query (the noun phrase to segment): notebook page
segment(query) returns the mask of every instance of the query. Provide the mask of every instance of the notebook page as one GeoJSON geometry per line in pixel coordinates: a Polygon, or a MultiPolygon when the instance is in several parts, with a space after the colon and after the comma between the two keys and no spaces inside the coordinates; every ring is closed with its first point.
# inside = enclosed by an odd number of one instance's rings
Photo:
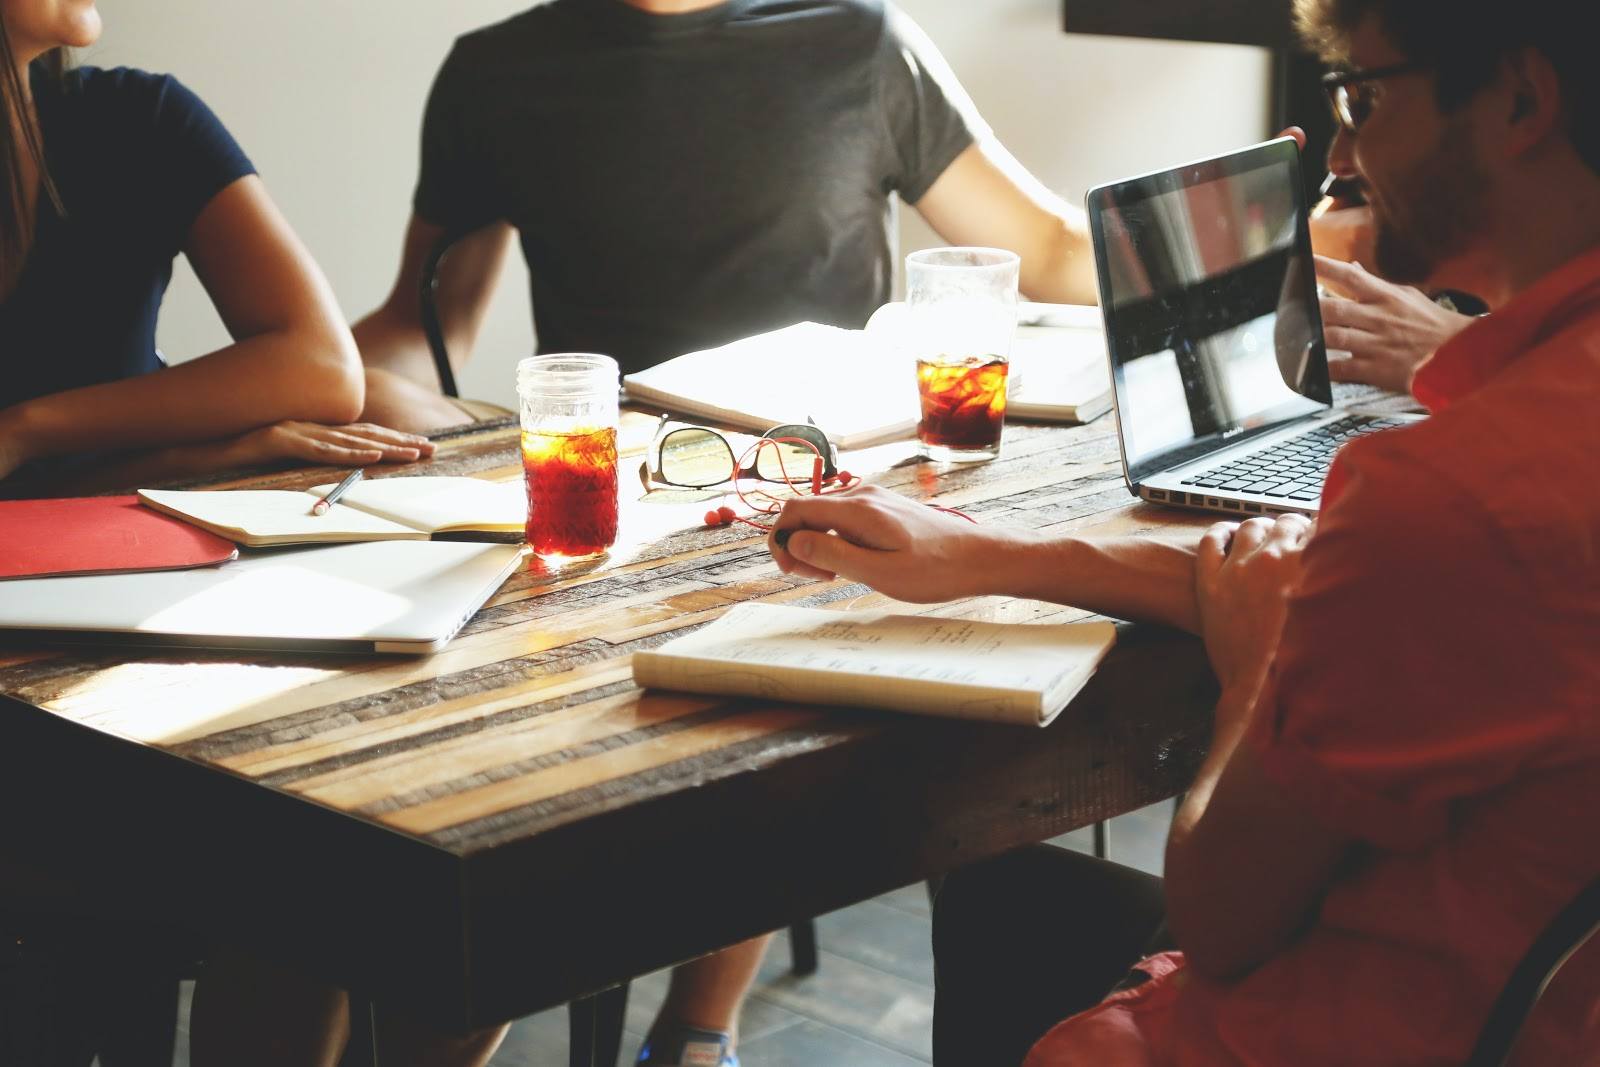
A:
{"type": "Polygon", "coordinates": [[[191,491],[139,490],[140,498],[160,511],[194,523],[233,540],[257,544],[282,544],[375,539],[423,539],[426,534],[383,518],[337,504],[319,517],[309,513],[319,494],[278,490],[213,490],[191,491]]]}
{"type": "MultiPolygon", "coordinates": [[[[523,480],[496,483],[469,477],[427,476],[423,477],[399,477],[363,480],[347,491],[341,499],[341,504],[430,533],[464,530],[495,532],[517,532],[525,528],[527,501],[523,480]]],[[[334,488],[330,485],[314,487],[311,492],[320,496],[334,488]]]]}

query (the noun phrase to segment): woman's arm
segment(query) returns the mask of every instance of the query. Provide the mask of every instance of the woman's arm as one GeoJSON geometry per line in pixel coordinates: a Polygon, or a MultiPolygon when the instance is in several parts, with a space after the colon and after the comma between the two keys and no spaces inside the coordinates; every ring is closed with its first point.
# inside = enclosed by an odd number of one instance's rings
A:
{"type": "MultiPolygon", "coordinates": [[[[348,424],[359,416],[364,400],[361,362],[328,283],[254,175],[228,185],[205,206],[191,228],[185,250],[236,343],[204,357],[153,374],[51,394],[0,411],[0,478],[26,461],[58,455],[103,450],[142,450],[235,437],[246,431],[287,420],[348,424]]],[[[71,358],[71,353],[45,353],[39,358],[71,358]]]]}

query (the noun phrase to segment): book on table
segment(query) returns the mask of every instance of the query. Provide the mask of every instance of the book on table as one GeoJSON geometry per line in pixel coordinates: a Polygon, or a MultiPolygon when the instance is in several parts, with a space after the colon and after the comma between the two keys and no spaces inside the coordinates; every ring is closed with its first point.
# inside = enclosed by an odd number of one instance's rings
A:
{"type": "Polygon", "coordinates": [[[759,434],[784,423],[804,423],[809,418],[842,450],[865,447],[912,435],[920,416],[914,367],[884,350],[879,340],[864,333],[811,322],[803,322],[716,348],[687,354],[622,378],[628,399],[759,434]]]}
{"type": "Polygon", "coordinates": [[[136,496],[38,499],[0,501],[0,580],[212,567],[236,558],[239,552],[231,541],[141,507],[136,496]]]}
{"type": "Polygon", "coordinates": [[[1060,423],[1084,423],[1099,417],[1112,407],[1111,379],[1100,308],[1074,305],[1023,303],[1019,308],[1019,323],[1013,344],[1011,373],[1025,384],[1008,395],[1007,415],[1018,419],[1060,423]]]}
{"type": "Polygon", "coordinates": [[[311,515],[311,507],[334,486],[329,484],[303,491],[271,490],[139,490],[138,497],[147,506],[248,547],[390,540],[446,540],[521,541],[526,519],[526,497],[522,480],[497,483],[471,477],[385,477],[358,482],[322,515],[311,515]]]}
{"type": "Polygon", "coordinates": [[[642,686],[739,697],[880,708],[922,714],[1036,726],[1047,725],[1085,685],[1115,640],[1115,626],[1105,621],[1062,624],[994,623],[936,616],[843,612],[756,603],[738,604],[709,626],[633,657],[634,679],[642,686]]]}

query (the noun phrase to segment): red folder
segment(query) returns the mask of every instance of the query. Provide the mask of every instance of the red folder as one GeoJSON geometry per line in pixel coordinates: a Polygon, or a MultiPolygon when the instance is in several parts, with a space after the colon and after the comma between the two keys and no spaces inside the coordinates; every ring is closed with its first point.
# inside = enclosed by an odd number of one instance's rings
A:
{"type": "Polygon", "coordinates": [[[141,506],[135,496],[0,501],[0,579],[181,569],[222,564],[237,557],[237,548],[232,542],[141,506]]]}

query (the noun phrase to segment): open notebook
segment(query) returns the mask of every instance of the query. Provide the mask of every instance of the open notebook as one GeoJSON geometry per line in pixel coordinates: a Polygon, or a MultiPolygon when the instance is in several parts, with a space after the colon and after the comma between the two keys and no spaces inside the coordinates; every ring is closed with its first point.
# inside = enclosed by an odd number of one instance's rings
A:
{"type": "Polygon", "coordinates": [[[522,480],[498,483],[463,477],[397,477],[360,481],[322,516],[310,515],[311,506],[334,486],[325,484],[303,492],[276,490],[214,490],[192,491],[140,490],[138,494],[143,504],[248,547],[385,540],[520,540],[526,521],[526,497],[522,480]]]}
{"type": "Polygon", "coordinates": [[[738,604],[712,624],[656,649],[634,653],[633,668],[637,684],[701,693],[881,708],[923,714],[1039,726],[1048,724],[1084,686],[1116,638],[1112,623],[1001,624],[940,617],[841,612],[755,603],[738,604]]]}

